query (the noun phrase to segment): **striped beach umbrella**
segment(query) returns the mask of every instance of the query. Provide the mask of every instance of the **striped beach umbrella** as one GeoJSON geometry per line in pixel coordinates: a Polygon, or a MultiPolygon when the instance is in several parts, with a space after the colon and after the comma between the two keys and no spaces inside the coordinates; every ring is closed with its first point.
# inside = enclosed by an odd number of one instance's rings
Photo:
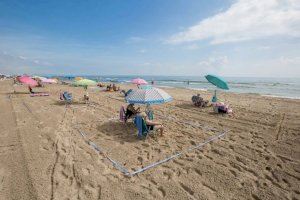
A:
{"type": "Polygon", "coordinates": [[[128,95],[125,100],[129,103],[140,104],[160,104],[168,102],[172,100],[172,97],[167,93],[161,89],[153,87],[146,87],[142,88],[134,90],[130,93],[128,95]]]}

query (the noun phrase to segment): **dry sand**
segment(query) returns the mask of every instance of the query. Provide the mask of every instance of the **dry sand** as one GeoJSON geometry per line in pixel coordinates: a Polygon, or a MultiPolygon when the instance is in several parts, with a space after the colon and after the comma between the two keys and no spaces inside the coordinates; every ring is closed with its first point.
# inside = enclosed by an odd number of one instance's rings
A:
{"type": "MultiPolygon", "coordinates": [[[[89,92],[92,102],[89,106],[81,103],[72,104],[66,111],[64,104],[58,102],[59,90],[67,90],[73,93],[74,98],[78,100],[84,93],[83,89],[60,85],[51,85],[35,90],[50,92],[50,97],[30,97],[25,86],[12,85],[12,81],[1,81],[0,86],[0,199],[196,199],[300,199],[300,101],[265,97],[255,95],[224,93],[219,95],[222,100],[230,104],[234,111],[234,116],[214,115],[211,108],[197,108],[192,106],[190,100],[195,91],[180,89],[164,89],[175,98],[173,102],[163,105],[154,106],[155,118],[164,122],[167,134],[163,137],[156,136],[147,138],[147,140],[137,140],[136,131],[132,123],[124,124],[117,121],[120,105],[125,105],[124,98],[120,93],[103,92],[89,87],[89,92]],[[226,137],[206,145],[202,149],[192,151],[175,160],[166,163],[133,177],[127,177],[113,167],[111,163],[102,155],[97,154],[83,139],[78,130],[85,132],[88,138],[104,150],[111,157],[132,171],[164,158],[169,155],[201,142],[213,135],[228,129],[226,137]]],[[[209,99],[210,93],[200,92],[203,97],[209,99]]],[[[121,86],[127,88],[131,86],[121,86]]]]}

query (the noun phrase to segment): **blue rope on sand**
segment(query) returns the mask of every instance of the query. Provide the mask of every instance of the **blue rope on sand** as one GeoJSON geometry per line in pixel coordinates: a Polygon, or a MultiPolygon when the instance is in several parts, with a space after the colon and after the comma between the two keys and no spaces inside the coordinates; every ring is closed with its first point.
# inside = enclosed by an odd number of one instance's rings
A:
{"type": "MultiPolygon", "coordinates": [[[[138,174],[143,172],[147,170],[155,167],[161,164],[165,163],[178,157],[186,153],[195,149],[198,149],[211,142],[215,140],[219,139],[224,136],[227,132],[228,131],[223,131],[225,132],[220,133],[209,138],[202,143],[199,144],[195,146],[193,146],[187,149],[186,150],[175,154],[160,161],[156,162],[132,172],[130,172],[123,166],[116,161],[112,159],[104,153],[104,151],[91,141],[84,140],[93,148],[93,149],[99,153],[101,153],[112,163],[114,167],[125,175],[130,177],[138,174]]],[[[86,134],[81,131],[78,129],[77,129],[82,136],[82,137],[86,138],[86,134]]]]}

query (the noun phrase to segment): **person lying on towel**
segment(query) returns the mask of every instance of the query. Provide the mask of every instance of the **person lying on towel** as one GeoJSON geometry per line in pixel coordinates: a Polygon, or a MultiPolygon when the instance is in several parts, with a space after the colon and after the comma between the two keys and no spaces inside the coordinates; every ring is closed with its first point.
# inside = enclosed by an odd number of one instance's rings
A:
{"type": "Polygon", "coordinates": [[[149,120],[147,114],[144,112],[143,112],[139,114],[144,120],[149,130],[158,130],[160,131],[160,135],[163,136],[164,127],[162,123],[157,121],[149,120]]]}

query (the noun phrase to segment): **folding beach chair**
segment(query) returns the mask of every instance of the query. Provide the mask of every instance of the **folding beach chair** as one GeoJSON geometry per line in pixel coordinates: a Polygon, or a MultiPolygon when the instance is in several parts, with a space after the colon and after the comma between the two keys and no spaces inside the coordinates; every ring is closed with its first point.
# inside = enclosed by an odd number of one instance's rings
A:
{"type": "Polygon", "coordinates": [[[73,99],[72,98],[72,94],[67,92],[64,92],[60,94],[60,99],[66,102],[67,103],[71,103],[73,99]]]}
{"type": "Polygon", "coordinates": [[[140,116],[136,116],[134,119],[134,123],[136,126],[138,130],[138,138],[143,139],[144,139],[153,131],[151,130],[150,130],[146,124],[145,120],[140,116]]]}

